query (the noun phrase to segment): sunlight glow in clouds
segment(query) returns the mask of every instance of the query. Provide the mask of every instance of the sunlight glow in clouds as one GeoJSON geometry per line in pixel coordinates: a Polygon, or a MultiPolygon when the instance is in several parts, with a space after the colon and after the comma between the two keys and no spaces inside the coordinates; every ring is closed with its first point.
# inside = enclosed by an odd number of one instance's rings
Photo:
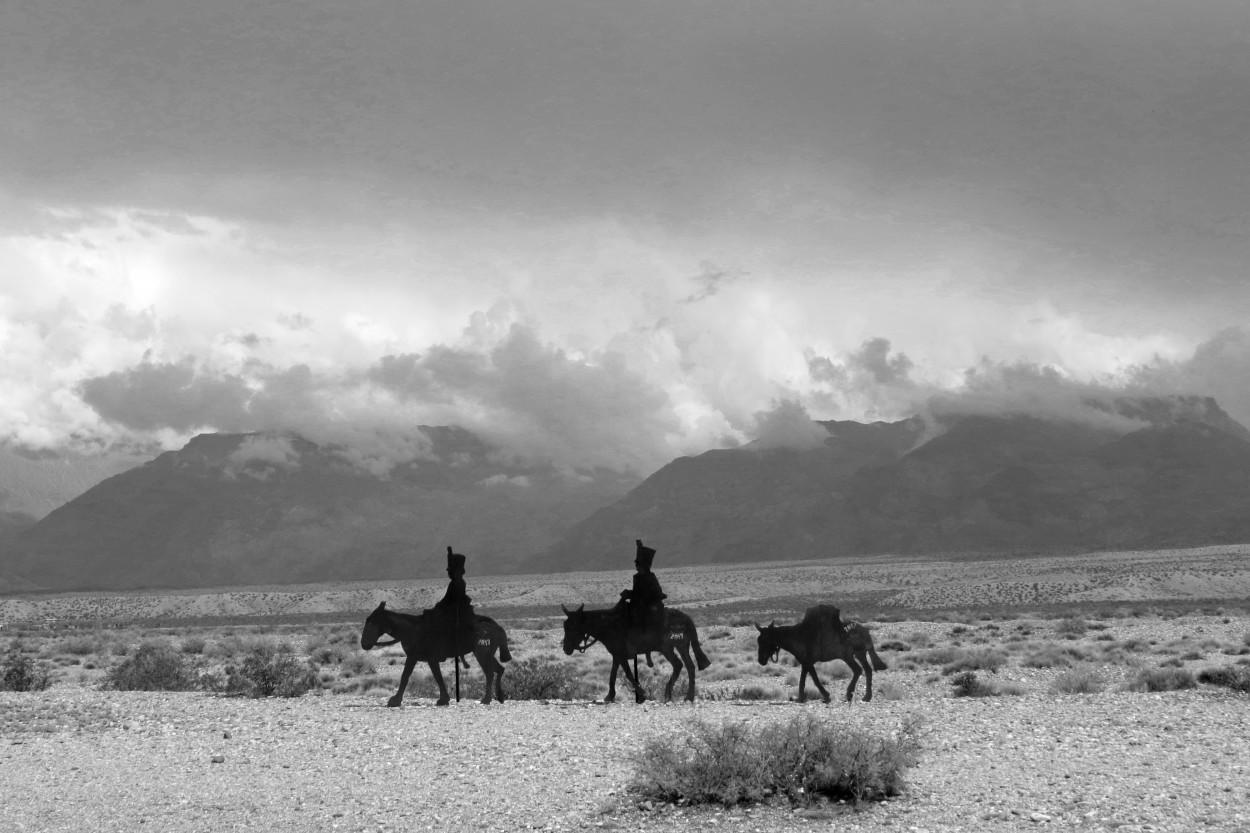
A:
{"type": "Polygon", "coordinates": [[[378,474],[428,453],[416,425],[463,425],[510,455],[551,461],[580,477],[597,465],[648,473],[674,456],[762,440],[802,443],[814,435],[803,419],[890,419],[954,409],[1022,409],[1084,418],[1083,397],[1160,393],[1213,395],[1235,418],[1250,423],[1250,168],[1244,149],[1250,7],[1243,3],[1148,4],[1125,0],[1005,5],[996,0],[879,4],[785,0],[725,9],[697,0],[650,4],[412,2],[381,0],[360,11],[326,0],[133,3],[122,0],[68,0],[6,8],[0,53],[0,450],[146,453],[179,446],[198,431],[277,431],[344,445],[355,463],[378,474]]]}

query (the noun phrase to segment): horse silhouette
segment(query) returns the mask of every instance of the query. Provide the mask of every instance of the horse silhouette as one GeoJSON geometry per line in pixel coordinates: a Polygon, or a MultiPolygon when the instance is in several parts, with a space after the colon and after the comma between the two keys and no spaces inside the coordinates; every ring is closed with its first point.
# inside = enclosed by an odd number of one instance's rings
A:
{"type": "Polygon", "coordinates": [[[872,698],[873,671],[887,670],[888,666],[875,651],[870,632],[863,625],[852,622],[842,624],[837,607],[821,605],[809,609],[803,621],[797,624],[779,626],[772,623],[764,629],[757,624],[758,660],[761,666],[778,659],[781,649],[794,656],[801,668],[798,701],[806,702],[806,677],[811,676],[824,702],[830,702],[830,696],[817,675],[814,663],[834,660],[843,660],[853,673],[846,690],[846,701],[852,702],[855,688],[861,674],[865,677],[866,685],[863,701],[868,703],[872,698]]]}
{"type": "Polygon", "coordinates": [[[425,613],[417,615],[387,610],[383,601],[366,619],[360,642],[362,648],[367,651],[376,646],[402,645],[406,658],[398,690],[387,702],[390,707],[399,707],[417,660],[427,662],[440,693],[436,705],[445,706],[451,701],[441,672],[440,662],[447,659],[463,662],[462,655],[473,652],[485,676],[483,704],[491,703],[493,684],[494,698],[503,703],[505,698],[501,683],[504,669],[500,662],[509,662],[511,658],[506,631],[490,617],[475,615],[474,632],[457,635],[456,654],[449,654],[446,646],[451,642],[446,633],[446,624],[442,617],[425,613]],[[378,641],[382,635],[394,637],[388,641],[378,641]]]}
{"type": "Polygon", "coordinates": [[[695,693],[695,666],[702,671],[711,664],[702,649],[693,621],[687,614],[675,609],[665,609],[665,625],[657,641],[629,628],[623,607],[619,605],[610,609],[585,610],[584,604],[572,611],[561,605],[565,615],[563,649],[567,656],[576,651],[584,651],[596,642],[601,643],[609,652],[613,660],[605,703],[615,701],[617,671],[623,670],[627,680],[634,689],[636,702],[643,703],[647,697],[627,663],[641,653],[658,652],[671,664],[672,672],[665,689],[665,699],[671,701],[674,685],[684,667],[689,677],[685,701],[693,701],[695,693]]]}

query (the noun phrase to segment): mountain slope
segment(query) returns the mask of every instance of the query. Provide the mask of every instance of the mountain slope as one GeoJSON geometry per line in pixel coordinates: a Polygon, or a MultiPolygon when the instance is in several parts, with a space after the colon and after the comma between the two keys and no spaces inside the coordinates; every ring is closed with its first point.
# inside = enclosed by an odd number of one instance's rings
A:
{"type": "Polygon", "coordinates": [[[875,437],[890,441],[872,444],[862,431],[841,423],[825,423],[832,436],[824,447],[813,451],[743,448],[674,461],[613,506],[597,511],[531,566],[548,570],[627,567],[632,539],[643,538],[658,549],[657,566],[756,560],[815,558],[854,553],[1014,550],[1043,551],[1138,547],[1153,548],[1250,541],[1250,434],[1207,397],[1175,397],[1166,399],[1123,399],[1106,405],[1106,410],[1143,426],[1125,434],[1106,419],[1089,422],[1049,420],[1022,415],[946,415],[927,441],[917,442],[925,426],[917,420],[875,426],[875,437]]]}
{"type": "Polygon", "coordinates": [[[473,572],[504,572],[519,558],[544,548],[577,519],[618,497],[635,483],[604,471],[574,479],[548,468],[498,462],[496,453],[470,433],[458,429],[422,427],[430,448],[428,455],[379,477],[352,463],[344,449],[321,447],[300,438],[265,435],[202,435],[140,467],[104,481],[12,538],[1,569],[11,589],[120,589],[140,587],[190,587],[441,575],[448,544],[469,555],[473,572]]]}

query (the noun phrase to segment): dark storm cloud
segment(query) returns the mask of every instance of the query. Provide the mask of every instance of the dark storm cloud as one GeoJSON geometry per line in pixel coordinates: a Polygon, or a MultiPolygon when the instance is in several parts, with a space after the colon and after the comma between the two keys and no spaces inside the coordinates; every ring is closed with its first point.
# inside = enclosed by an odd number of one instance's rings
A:
{"type": "Polygon", "coordinates": [[[433,204],[578,216],[609,212],[659,218],[672,229],[730,228],[786,238],[794,251],[819,262],[843,257],[940,256],[951,241],[1005,250],[991,282],[1000,290],[1031,294],[1042,279],[1057,302],[1111,307],[1129,284],[1153,302],[1200,303],[1200,289],[1245,297],[1240,268],[1250,255],[1250,160],[1243,147],[1250,130],[1250,8],[1241,2],[1143,3],[1130,0],[1005,4],[998,0],[878,3],[785,1],[732,5],[697,0],[658,4],[380,2],[349,9],[327,0],[223,3],[80,1],[7,6],[0,20],[0,162],[22,190],[74,200],[144,203],[286,216],[306,210],[368,220],[433,204]]]}
{"type": "Polygon", "coordinates": [[[386,356],[364,372],[319,375],[304,365],[281,369],[250,361],[243,375],[211,372],[189,360],[177,363],[149,363],[83,381],[79,394],[102,418],[135,431],[292,431],[345,448],[345,455],[381,475],[398,463],[420,457],[429,445],[414,429],[421,424],[456,424],[476,432],[507,455],[574,468],[600,466],[648,471],[668,460],[667,434],[679,430],[664,393],[627,369],[619,359],[609,354],[589,363],[540,342],[531,330],[517,324],[497,343],[485,349],[438,346],[420,355],[386,356]]]}
{"type": "Polygon", "coordinates": [[[198,372],[192,360],[178,363],[144,364],[126,370],[84,380],[80,389],[81,398],[105,419],[139,431],[149,431],[167,428],[182,432],[208,427],[224,430],[242,430],[251,421],[246,412],[249,394],[245,381],[236,375],[215,376],[198,372]]]}

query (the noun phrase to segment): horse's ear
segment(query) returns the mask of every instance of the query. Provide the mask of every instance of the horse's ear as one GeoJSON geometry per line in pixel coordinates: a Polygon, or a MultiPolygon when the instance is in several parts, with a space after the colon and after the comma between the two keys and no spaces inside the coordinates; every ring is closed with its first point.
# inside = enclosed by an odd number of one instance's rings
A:
{"type": "Polygon", "coordinates": [[[379,610],[384,610],[385,608],[386,603],[387,602],[383,601],[379,603],[379,610]]]}
{"type": "Polygon", "coordinates": [[[580,613],[583,612],[584,608],[584,603],[582,603],[579,607],[576,612],[580,613]]]}
{"type": "Polygon", "coordinates": [[[562,604],[561,603],[561,608],[563,612],[566,616],[570,614],[570,611],[562,604]]]}
{"type": "Polygon", "coordinates": [[[775,624],[775,619],[770,621],[769,629],[776,627],[775,624]]]}
{"type": "Polygon", "coordinates": [[[756,623],[753,622],[753,626],[754,625],[758,631],[762,633],[764,629],[756,623]]]}

